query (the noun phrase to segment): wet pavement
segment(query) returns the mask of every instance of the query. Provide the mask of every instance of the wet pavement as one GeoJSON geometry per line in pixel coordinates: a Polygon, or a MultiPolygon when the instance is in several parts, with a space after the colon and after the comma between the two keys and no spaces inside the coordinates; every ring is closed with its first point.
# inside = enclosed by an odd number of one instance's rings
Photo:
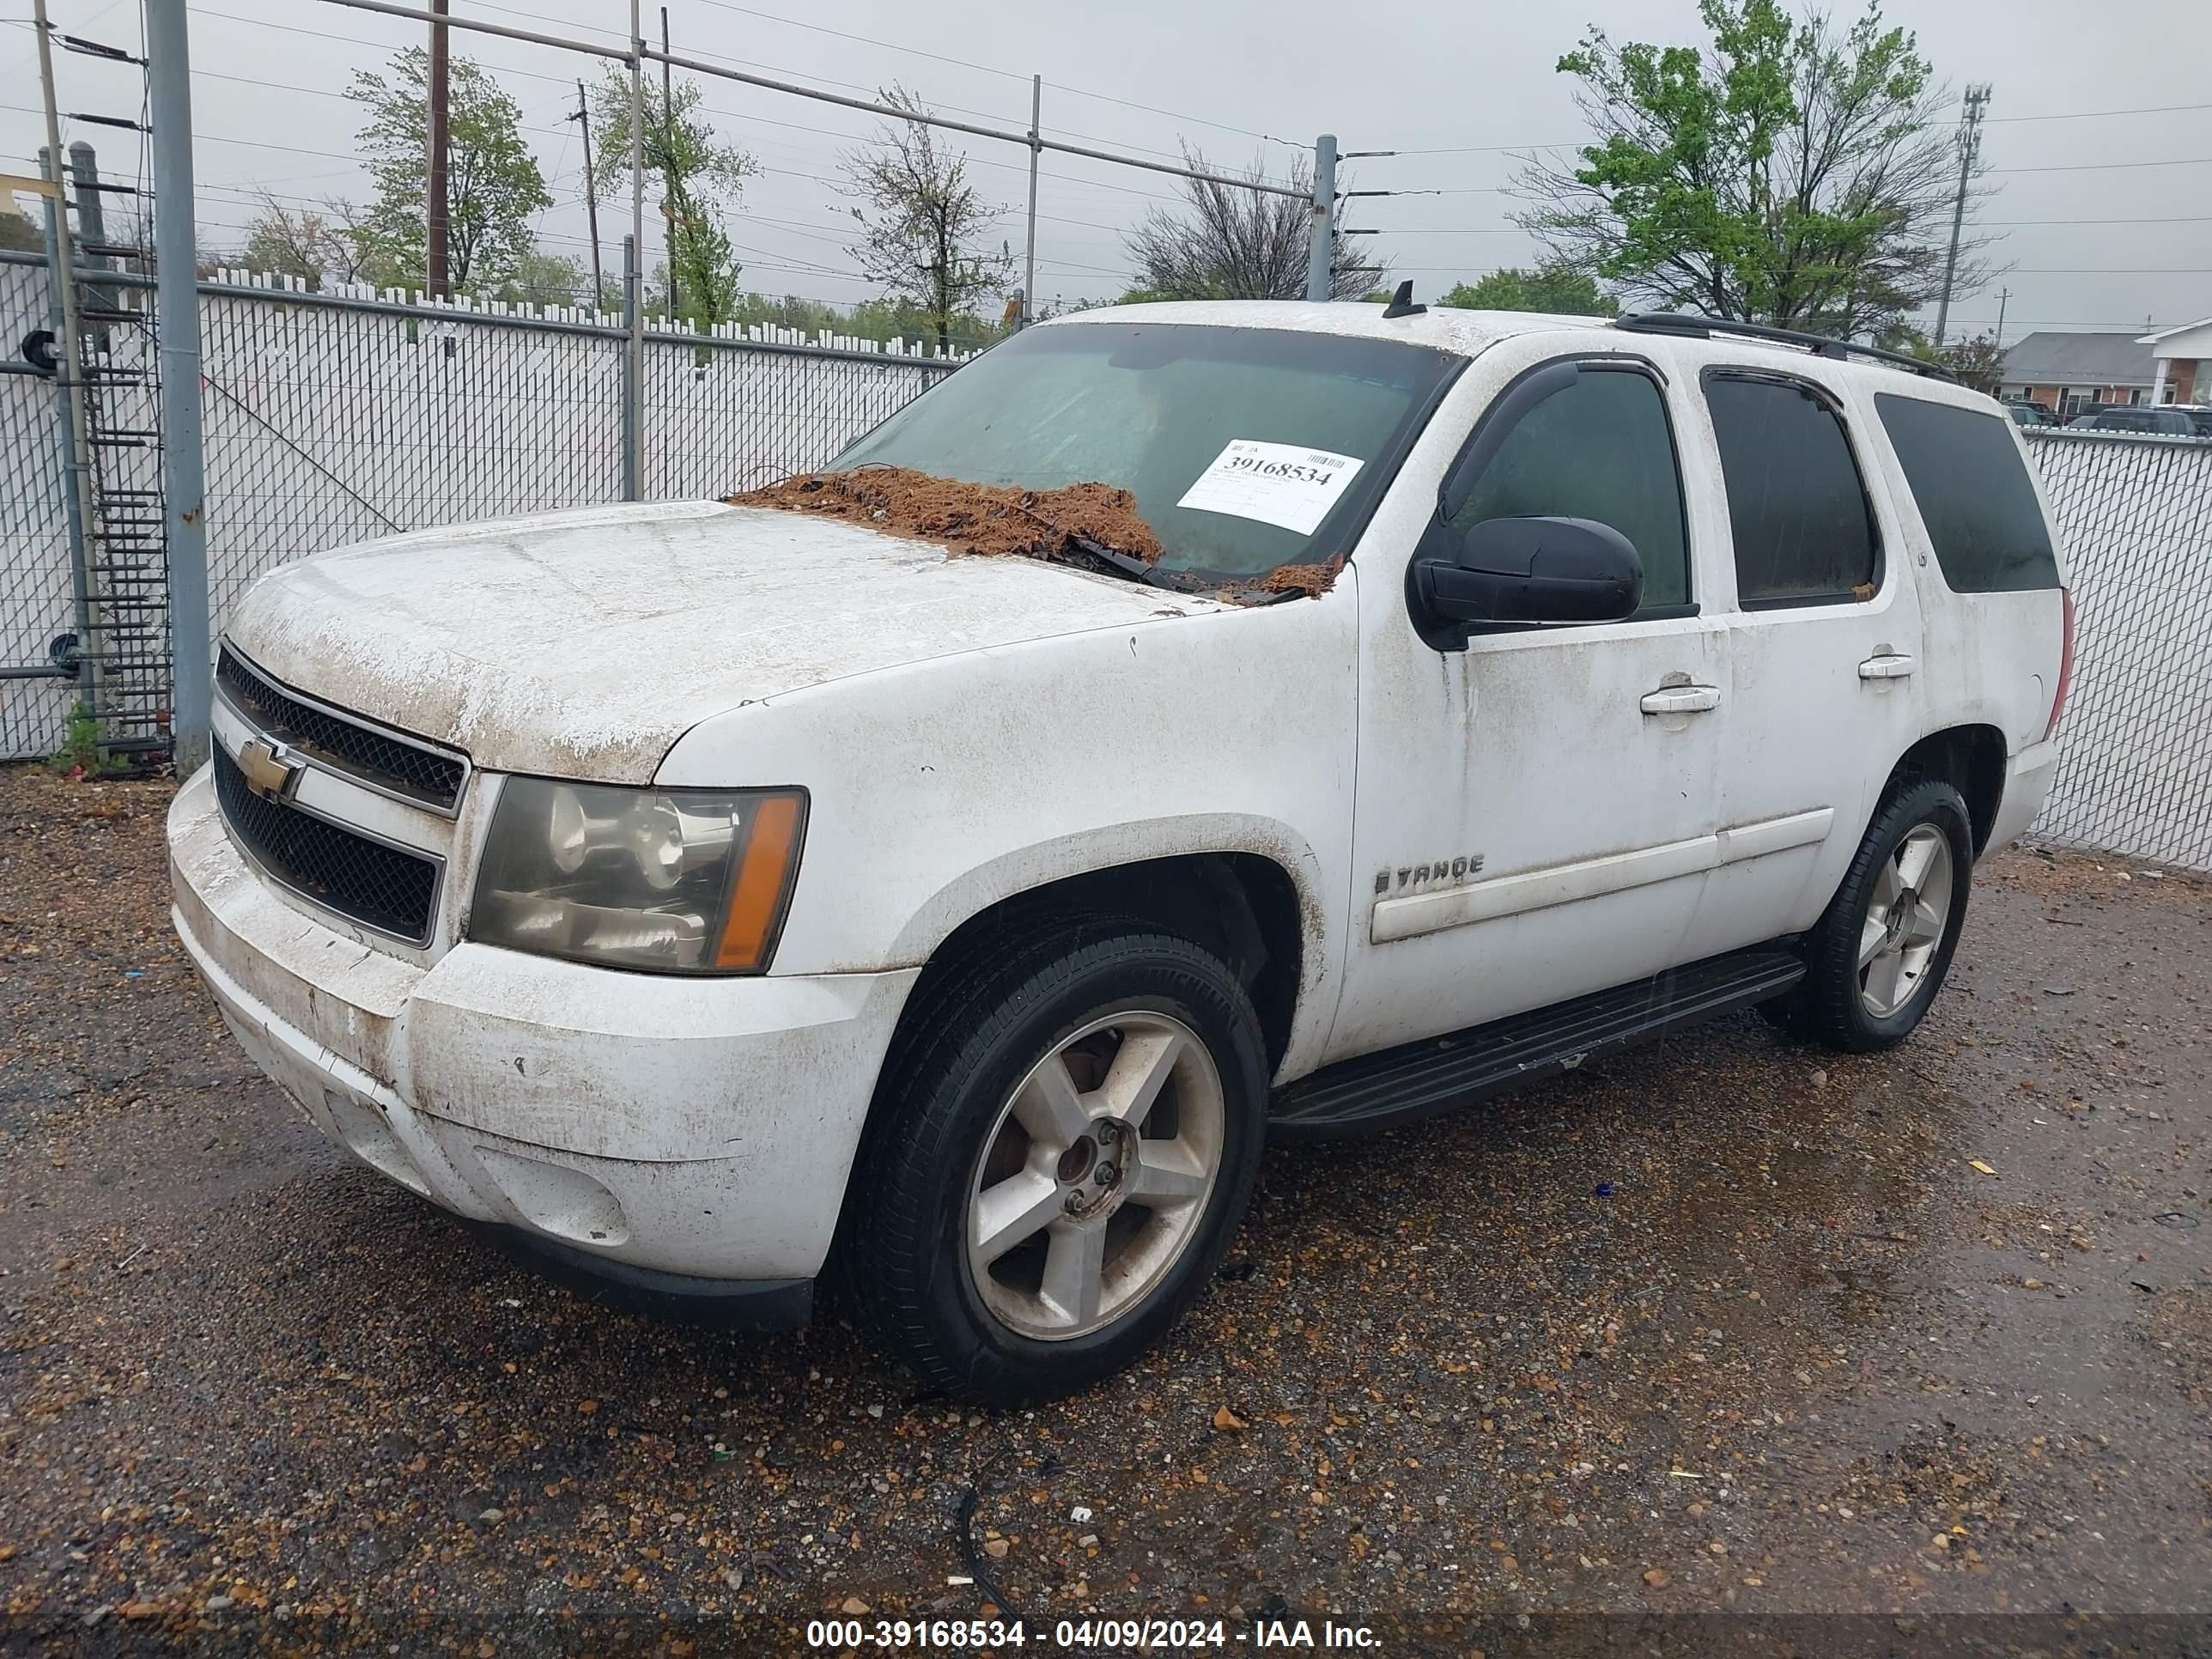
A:
{"type": "MultiPolygon", "coordinates": [[[[1224,1279],[1170,1341],[1133,1371],[1073,1401],[1004,1414],[956,1410],[862,1347],[832,1310],[808,1332],[771,1339],[691,1330],[584,1306],[320,1141],[234,1048],[167,928],[156,785],[72,785],[20,768],[0,779],[0,1650],[805,1651],[808,1620],[1028,1616],[1033,1633],[1088,1617],[1222,1620],[1227,1649],[1255,1644],[1270,1619],[1363,1626],[1381,1653],[1517,1651],[1596,1630],[1771,1637],[1815,1653],[1852,1632],[1881,1652],[1941,1629],[2021,1646],[2021,1614],[2075,1620],[2047,1651],[2083,1651],[2081,1615],[2200,1614],[2109,1628],[2112,1651],[2204,1651],[2212,1642],[2212,890],[2091,859],[2013,851],[1984,865],[1951,984],[1917,1039],[1887,1055],[1850,1059],[1787,1045],[1753,1015],[1375,1143],[1275,1150],[1224,1279]]],[[[1133,1648],[1073,1622],[1057,1651],[1133,1648]]]]}

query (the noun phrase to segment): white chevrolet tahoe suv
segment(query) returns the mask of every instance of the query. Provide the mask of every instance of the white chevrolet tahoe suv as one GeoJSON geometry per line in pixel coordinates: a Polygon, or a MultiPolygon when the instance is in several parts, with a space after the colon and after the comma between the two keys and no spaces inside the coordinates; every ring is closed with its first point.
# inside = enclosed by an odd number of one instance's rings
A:
{"type": "Polygon", "coordinates": [[[1240,1221],[1265,1143],[1377,1130],[1753,1003],[1800,1038],[1868,1051],[1905,1037],[1936,995],[1960,932],[1974,861],[2030,823],[2051,781],[2071,646],[2064,560],[2011,422],[1996,402],[1846,346],[1662,314],[1613,321],[1422,308],[1209,302],[1098,310],[1028,330],[945,378],[834,461],[1033,489],[1094,481],[1128,490],[1166,551],[1153,565],[962,556],[859,523],[708,502],[615,507],[408,534],[307,558],[263,578],[235,608],[219,654],[214,758],[180,790],[169,819],[177,930],[240,1041],[328,1137],[380,1172],[589,1286],[764,1328],[801,1322],[833,1262],[864,1329],[955,1396],[1006,1402],[1076,1389],[1131,1361],[1204,1291],[1240,1221]],[[1324,573],[1279,593],[1257,580],[1291,565],[1324,573]]]}

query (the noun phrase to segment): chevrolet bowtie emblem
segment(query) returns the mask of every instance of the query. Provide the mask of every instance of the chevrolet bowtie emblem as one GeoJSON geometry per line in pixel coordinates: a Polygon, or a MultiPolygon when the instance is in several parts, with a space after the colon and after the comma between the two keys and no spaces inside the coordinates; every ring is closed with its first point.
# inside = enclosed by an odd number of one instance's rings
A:
{"type": "Polygon", "coordinates": [[[305,763],[288,752],[284,744],[257,736],[243,743],[237,754],[236,762],[250,789],[258,795],[273,801],[287,796],[305,763]]]}

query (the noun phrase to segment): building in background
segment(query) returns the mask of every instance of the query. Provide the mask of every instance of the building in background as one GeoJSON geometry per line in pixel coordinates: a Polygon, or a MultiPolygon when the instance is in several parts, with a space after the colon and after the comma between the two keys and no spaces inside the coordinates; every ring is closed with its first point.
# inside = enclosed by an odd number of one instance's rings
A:
{"type": "Polygon", "coordinates": [[[2145,338],[2125,332],[2076,332],[2037,331],[2030,334],[2006,350],[2001,393],[2007,399],[2026,398],[2063,416],[2090,404],[2130,404],[2151,402],[2157,358],[2145,338]]]}
{"type": "Polygon", "coordinates": [[[2212,317],[2141,337],[2139,343],[2152,350],[2154,360],[2154,403],[2212,404],[2212,317]]]}

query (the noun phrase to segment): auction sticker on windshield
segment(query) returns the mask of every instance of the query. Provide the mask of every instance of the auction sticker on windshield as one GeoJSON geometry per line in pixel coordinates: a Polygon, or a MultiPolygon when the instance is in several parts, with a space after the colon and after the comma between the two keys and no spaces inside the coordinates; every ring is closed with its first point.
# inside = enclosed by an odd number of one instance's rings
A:
{"type": "Polygon", "coordinates": [[[1231,440],[1178,501],[1177,506],[1255,520],[1307,535],[1315,530],[1364,463],[1357,458],[1294,446],[1247,440],[1231,440]]]}

